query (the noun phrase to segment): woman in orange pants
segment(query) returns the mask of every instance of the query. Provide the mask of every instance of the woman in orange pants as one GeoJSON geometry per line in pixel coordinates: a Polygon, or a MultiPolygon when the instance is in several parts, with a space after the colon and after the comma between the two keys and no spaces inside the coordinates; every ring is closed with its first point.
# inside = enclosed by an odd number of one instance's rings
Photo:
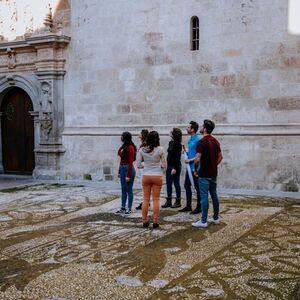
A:
{"type": "Polygon", "coordinates": [[[144,195],[142,209],[143,227],[146,228],[149,226],[148,213],[150,199],[152,191],[153,201],[153,227],[154,229],[159,227],[158,218],[159,220],[160,202],[160,194],[163,182],[163,170],[166,166],[165,156],[163,147],[160,146],[160,142],[159,135],[157,131],[151,131],[147,137],[146,143],[144,147],[140,148],[137,154],[137,168],[143,168],[143,175],[142,179],[143,193],[144,195]]]}

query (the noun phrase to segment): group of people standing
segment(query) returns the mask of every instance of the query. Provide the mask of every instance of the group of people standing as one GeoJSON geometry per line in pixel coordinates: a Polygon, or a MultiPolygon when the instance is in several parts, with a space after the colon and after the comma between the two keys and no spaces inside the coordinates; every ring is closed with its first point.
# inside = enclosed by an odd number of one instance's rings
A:
{"type": "Polygon", "coordinates": [[[186,206],[178,211],[181,212],[189,212],[193,214],[203,213],[199,222],[192,223],[193,227],[204,228],[208,227],[208,223],[219,224],[219,203],[216,189],[217,183],[217,167],[223,158],[219,142],[211,135],[216,125],[210,120],[204,120],[203,124],[200,130],[201,137],[198,133],[199,126],[197,122],[191,121],[188,125],[187,132],[190,136],[188,143],[188,150],[182,143],[182,131],[178,128],[173,128],[169,135],[170,139],[168,146],[166,160],[164,150],[160,143],[160,138],[157,131],[150,131],[143,129],[140,134],[141,144],[138,150],[133,142],[131,133],[127,132],[123,132],[121,137],[122,145],[117,152],[120,157],[119,176],[122,190],[121,207],[116,213],[128,215],[132,213],[133,195],[133,185],[136,173],[133,163],[136,159],[137,168],[141,169],[142,176],[143,198],[143,202],[135,209],[142,209],[143,228],[149,227],[148,210],[149,210],[151,194],[153,201],[153,229],[159,228],[160,196],[163,183],[163,175],[165,170],[167,193],[166,202],[160,207],[165,208],[169,207],[173,208],[177,208],[181,207],[181,195],[180,176],[182,167],[181,162],[182,153],[185,155],[185,162],[187,169],[184,184],[186,195],[186,206]],[[208,219],[208,193],[210,193],[213,204],[214,214],[212,219],[208,219]],[[195,209],[192,211],[192,186],[195,190],[197,195],[197,203],[195,209]],[[176,194],[176,198],[174,203],[172,203],[172,186],[174,185],[176,194]]]}

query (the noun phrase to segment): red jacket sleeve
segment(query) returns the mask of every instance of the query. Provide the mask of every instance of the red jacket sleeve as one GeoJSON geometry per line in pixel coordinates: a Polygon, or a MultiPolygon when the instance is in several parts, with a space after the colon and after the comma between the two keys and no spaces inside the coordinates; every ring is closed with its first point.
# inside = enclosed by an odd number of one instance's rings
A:
{"type": "Polygon", "coordinates": [[[129,177],[130,179],[132,170],[134,159],[134,153],[135,151],[133,146],[131,145],[129,145],[127,150],[128,152],[128,171],[126,177],[129,177]]]}

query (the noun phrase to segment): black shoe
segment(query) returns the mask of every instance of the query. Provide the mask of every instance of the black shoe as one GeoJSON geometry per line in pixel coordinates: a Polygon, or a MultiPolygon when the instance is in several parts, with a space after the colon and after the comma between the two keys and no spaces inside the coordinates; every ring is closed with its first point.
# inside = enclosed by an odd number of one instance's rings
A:
{"type": "Polygon", "coordinates": [[[136,210],[141,210],[142,208],[142,203],[140,203],[136,208],[136,210]]]}
{"type": "Polygon", "coordinates": [[[195,208],[194,210],[189,213],[192,214],[197,214],[201,213],[201,209],[199,208],[195,208]]]}
{"type": "MultiPolygon", "coordinates": [[[[144,224],[143,222],[143,228],[148,228],[149,226],[149,222],[145,222],[144,224]]],[[[154,224],[153,223],[153,225],[154,225],[154,224]]]]}
{"type": "MultiPolygon", "coordinates": [[[[140,203],[136,208],[136,210],[141,210],[142,208],[142,204],[144,203],[140,203]]],[[[149,206],[150,208],[150,204],[149,202],[149,206]]]]}
{"type": "Polygon", "coordinates": [[[185,207],[182,209],[178,210],[178,212],[191,212],[192,211],[191,207],[185,207]]]}
{"type": "Polygon", "coordinates": [[[159,224],[157,223],[153,223],[153,229],[155,229],[159,228],[159,224]]]}
{"type": "Polygon", "coordinates": [[[176,198],[176,199],[175,203],[170,207],[172,208],[177,208],[181,207],[181,198],[176,198]]]}
{"type": "Polygon", "coordinates": [[[160,207],[165,208],[172,207],[172,200],[168,198],[166,198],[166,200],[165,204],[164,204],[160,207]]]}

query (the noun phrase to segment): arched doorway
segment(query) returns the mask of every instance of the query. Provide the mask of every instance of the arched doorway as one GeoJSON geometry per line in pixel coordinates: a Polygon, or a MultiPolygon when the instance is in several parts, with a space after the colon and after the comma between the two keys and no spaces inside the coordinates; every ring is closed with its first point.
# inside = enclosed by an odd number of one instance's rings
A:
{"type": "Polygon", "coordinates": [[[34,153],[34,124],[33,119],[29,113],[33,108],[32,101],[26,92],[19,88],[14,88],[7,92],[4,97],[1,106],[2,117],[1,118],[2,146],[2,158],[4,171],[5,173],[24,174],[31,174],[35,166],[34,153]]]}

